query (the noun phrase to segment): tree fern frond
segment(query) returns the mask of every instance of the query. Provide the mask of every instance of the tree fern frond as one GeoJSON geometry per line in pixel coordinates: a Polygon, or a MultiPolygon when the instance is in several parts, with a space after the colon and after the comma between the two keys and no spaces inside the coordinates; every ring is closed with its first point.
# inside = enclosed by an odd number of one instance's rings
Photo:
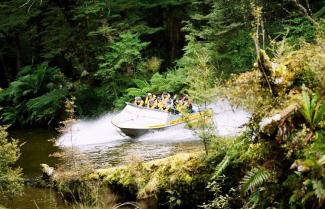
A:
{"type": "Polygon", "coordinates": [[[325,190],[321,181],[317,180],[313,180],[312,183],[314,191],[315,194],[319,201],[320,202],[325,199],[325,190]]]}
{"type": "Polygon", "coordinates": [[[218,178],[223,172],[229,164],[230,160],[229,156],[225,156],[221,162],[216,166],[215,171],[213,177],[214,178],[218,178]]]}
{"type": "Polygon", "coordinates": [[[136,96],[142,96],[146,94],[141,90],[143,89],[137,88],[128,88],[127,91],[128,95],[133,96],[133,97],[136,96]]]}
{"type": "Polygon", "coordinates": [[[318,161],[317,160],[318,164],[323,165],[325,165],[325,155],[322,155],[318,161]]]}
{"type": "Polygon", "coordinates": [[[136,85],[138,88],[143,89],[149,86],[149,83],[147,81],[139,79],[133,79],[133,81],[136,85]]]}
{"type": "Polygon", "coordinates": [[[316,108],[314,117],[313,118],[313,122],[314,124],[318,124],[319,122],[323,120],[325,113],[325,100],[321,100],[316,108]]]}
{"type": "Polygon", "coordinates": [[[318,100],[320,96],[319,97],[319,92],[318,94],[317,92],[313,94],[311,99],[310,106],[310,111],[311,117],[313,120],[312,116],[314,115],[316,108],[318,100]]]}
{"type": "Polygon", "coordinates": [[[247,172],[247,173],[244,177],[241,182],[242,189],[245,195],[249,193],[249,192],[253,192],[255,190],[269,179],[271,175],[269,171],[268,171],[263,168],[259,168],[261,169],[254,169],[250,171],[247,172]]]}
{"type": "Polygon", "coordinates": [[[300,110],[301,113],[304,117],[307,122],[311,124],[312,121],[311,120],[310,103],[310,99],[309,95],[307,91],[303,91],[302,93],[301,106],[302,108],[300,110]]]}

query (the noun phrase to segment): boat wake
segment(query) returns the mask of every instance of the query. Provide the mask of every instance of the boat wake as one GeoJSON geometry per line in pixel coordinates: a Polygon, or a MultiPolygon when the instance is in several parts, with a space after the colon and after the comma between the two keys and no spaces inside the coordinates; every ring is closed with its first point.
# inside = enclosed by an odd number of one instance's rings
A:
{"type": "MultiPolygon", "coordinates": [[[[160,130],[153,131],[135,139],[132,139],[125,135],[111,123],[111,119],[118,113],[107,113],[101,117],[91,120],[80,120],[78,121],[58,139],[57,144],[62,147],[78,146],[80,148],[91,145],[102,145],[115,147],[121,145],[119,144],[132,141],[141,142],[159,142],[170,143],[199,140],[193,131],[185,128],[181,125],[175,126],[160,130]]],[[[214,117],[214,121],[216,128],[216,134],[220,136],[233,136],[238,134],[243,130],[242,126],[249,120],[250,114],[242,109],[238,108],[233,109],[228,101],[220,100],[208,106],[212,108],[215,114],[214,117]]]]}

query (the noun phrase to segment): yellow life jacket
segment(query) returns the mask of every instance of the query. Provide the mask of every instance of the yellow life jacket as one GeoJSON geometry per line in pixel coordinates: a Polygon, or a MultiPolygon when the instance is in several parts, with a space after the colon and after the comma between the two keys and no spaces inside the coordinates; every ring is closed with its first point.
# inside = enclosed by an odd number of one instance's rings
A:
{"type": "Polygon", "coordinates": [[[143,100],[139,100],[140,102],[139,103],[135,100],[133,104],[138,106],[142,107],[144,103],[143,100]]]}
{"type": "Polygon", "coordinates": [[[156,102],[154,102],[154,103],[150,108],[150,103],[149,103],[145,106],[150,109],[155,109],[156,107],[156,102]]]}
{"type": "Polygon", "coordinates": [[[159,103],[156,99],[155,104],[154,106],[156,106],[154,107],[159,109],[163,106],[163,102],[162,99],[159,103]]]}
{"type": "MultiPolygon", "coordinates": [[[[147,96],[144,103],[146,105],[150,104],[149,103],[149,99],[150,101],[149,96],[147,96]]],[[[157,96],[152,94],[152,98],[150,98],[155,100],[156,97],[157,96]]]]}
{"type": "Polygon", "coordinates": [[[186,112],[188,108],[187,105],[183,104],[177,104],[176,106],[176,110],[180,113],[182,114],[186,112]]]}
{"type": "Polygon", "coordinates": [[[161,108],[159,110],[166,112],[169,112],[170,110],[170,106],[166,106],[166,107],[161,106],[161,108]]]}
{"type": "Polygon", "coordinates": [[[166,97],[163,96],[165,95],[161,95],[162,100],[164,101],[168,101],[170,98],[171,96],[168,92],[166,97]]]}

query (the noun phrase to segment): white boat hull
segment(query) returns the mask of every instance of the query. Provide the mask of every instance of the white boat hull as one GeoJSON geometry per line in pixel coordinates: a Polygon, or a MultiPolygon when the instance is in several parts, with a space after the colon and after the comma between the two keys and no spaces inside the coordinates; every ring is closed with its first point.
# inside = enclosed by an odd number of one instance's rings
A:
{"type": "Polygon", "coordinates": [[[111,120],[112,124],[119,128],[123,133],[131,137],[137,137],[145,133],[150,130],[154,130],[176,125],[184,123],[185,124],[189,122],[197,121],[204,116],[209,116],[208,111],[198,112],[186,115],[186,116],[172,114],[170,113],[157,110],[140,107],[129,103],[127,103],[126,107],[118,114],[111,120]]]}

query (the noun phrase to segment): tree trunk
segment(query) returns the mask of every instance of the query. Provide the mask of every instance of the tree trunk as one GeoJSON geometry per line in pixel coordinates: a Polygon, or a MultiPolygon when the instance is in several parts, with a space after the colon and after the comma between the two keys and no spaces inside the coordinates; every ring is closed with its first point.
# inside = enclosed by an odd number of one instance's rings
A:
{"type": "Polygon", "coordinates": [[[15,33],[15,37],[13,38],[15,38],[14,42],[15,40],[16,50],[16,68],[17,70],[21,68],[21,47],[20,38],[18,33],[15,33]]]}
{"type": "Polygon", "coordinates": [[[167,12],[166,23],[166,27],[168,35],[169,43],[169,54],[170,62],[172,62],[177,59],[182,55],[182,50],[184,43],[184,35],[181,30],[182,25],[181,24],[181,19],[179,18],[180,8],[172,8],[167,12]]]}
{"type": "Polygon", "coordinates": [[[7,70],[4,60],[3,55],[0,54],[0,64],[1,62],[0,69],[0,87],[3,88],[4,88],[8,87],[8,80],[7,73],[6,75],[7,70]]]}

